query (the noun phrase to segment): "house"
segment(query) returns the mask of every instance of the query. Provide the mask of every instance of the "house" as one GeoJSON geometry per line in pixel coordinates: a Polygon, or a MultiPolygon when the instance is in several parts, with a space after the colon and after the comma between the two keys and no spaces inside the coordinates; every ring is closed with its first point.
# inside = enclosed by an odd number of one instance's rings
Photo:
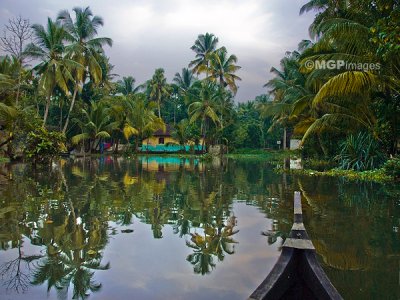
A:
{"type": "Polygon", "coordinates": [[[202,152],[202,139],[199,139],[197,146],[194,141],[189,141],[183,146],[179,144],[179,142],[172,137],[173,127],[167,123],[165,132],[160,129],[153,133],[153,135],[142,142],[141,152],[164,153],[170,153],[183,151],[186,152],[190,152],[191,148],[195,150],[195,152],[202,152]]]}

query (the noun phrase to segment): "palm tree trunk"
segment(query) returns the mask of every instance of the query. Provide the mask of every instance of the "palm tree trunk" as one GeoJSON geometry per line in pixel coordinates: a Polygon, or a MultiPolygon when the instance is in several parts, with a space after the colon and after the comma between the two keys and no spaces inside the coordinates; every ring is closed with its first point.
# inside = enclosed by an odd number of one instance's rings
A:
{"type": "Polygon", "coordinates": [[[137,136],[135,140],[135,153],[138,153],[139,151],[139,137],[137,136]]]}
{"type": "Polygon", "coordinates": [[[286,150],[286,148],[287,144],[286,146],[287,131],[286,127],[284,127],[283,140],[283,150],[286,150]]]}
{"type": "Polygon", "coordinates": [[[158,106],[158,116],[161,120],[160,104],[161,100],[159,96],[157,100],[158,106]]]}
{"type": "Polygon", "coordinates": [[[174,102],[174,125],[176,125],[176,105],[174,102]]]}
{"type": "Polygon", "coordinates": [[[60,132],[62,129],[62,123],[63,115],[62,104],[61,103],[63,102],[60,101],[60,125],[59,123],[60,127],[60,132]]]}
{"type": "Polygon", "coordinates": [[[49,109],[51,98],[51,94],[49,94],[46,101],[46,105],[43,119],[43,123],[42,127],[45,127],[46,122],[48,115],[49,109]]]}
{"type": "Polygon", "coordinates": [[[89,152],[90,156],[92,153],[92,149],[94,142],[93,140],[93,144],[90,138],[89,140],[89,152]]]}
{"type": "Polygon", "coordinates": [[[17,88],[16,101],[16,106],[18,106],[20,93],[21,76],[21,73],[19,69],[18,78],[18,84],[17,88]]]}
{"type": "Polygon", "coordinates": [[[74,105],[78,90],[78,84],[75,84],[75,86],[72,99],[71,102],[70,108],[64,125],[63,131],[62,131],[64,135],[66,132],[66,131],[69,121],[70,115],[73,109],[74,105]]]}
{"type": "Polygon", "coordinates": [[[202,145],[202,149],[201,149],[203,153],[205,153],[204,146],[205,146],[206,132],[204,123],[206,122],[203,121],[201,126],[201,130],[203,138],[202,145]]]}
{"type": "Polygon", "coordinates": [[[116,154],[118,154],[119,144],[119,138],[116,138],[116,140],[114,152],[116,154]]]}

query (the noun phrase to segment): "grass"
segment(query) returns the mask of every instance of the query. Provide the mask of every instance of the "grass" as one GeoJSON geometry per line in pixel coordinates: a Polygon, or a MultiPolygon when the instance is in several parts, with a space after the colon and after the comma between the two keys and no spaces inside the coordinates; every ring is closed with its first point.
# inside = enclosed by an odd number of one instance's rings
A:
{"type": "Polygon", "coordinates": [[[275,171],[280,172],[289,172],[290,174],[294,174],[312,176],[321,176],[338,177],[342,177],[352,181],[364,181],[383,182],[381,183],[387,182],[391,182],[395,181],[395,178],[386,174],[383,168],[379,169],[364,171],[344,170],[336,168],[324,171],[318,171],[310,169],[306,169],[286,170],[280,168],[275,171]]]}
{"type": "Polygon", "coordinates": [[[270,163],[283,163],[284,159],[295,156],[296,157],[300,156],[298,151],[284,150],[272,150],[266,151],[268,150],[252,149],[240,149],[226,155],[226,157],[239,160],[247,160],[266,161],[270,163]]]}
{"type": "Polygon", "coordinates": [[[0,157],[0,163],[6,163],[10,161],[9,158],[4,157],[0,157]]]}

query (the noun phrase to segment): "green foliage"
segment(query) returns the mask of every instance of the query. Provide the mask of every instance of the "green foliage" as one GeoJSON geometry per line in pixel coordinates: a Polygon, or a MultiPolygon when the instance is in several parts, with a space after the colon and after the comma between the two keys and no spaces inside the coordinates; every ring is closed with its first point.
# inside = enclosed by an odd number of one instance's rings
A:
{"type": "Polygon", "coordinates": [[[304,161],[303,159],[303,164],[304,168],[308,168],[314,170],[322,171],[326,170],[331,169],[335,166],[335,162],[331,160],[315,159],[305,159],[304,161]]]}
{"type": "Polygon", "coordinates": [[[9,159],[4,157],[0,157],[0,163],[6,163],[10,161],[9,159]]]}
{"type": "Polygon", "coordinates": [[[41,127],[31,132],[27,136],[26,145],[24,151],[26,157],[32,159],[36,162],[45,162],[49,160],[55,156],[62,154],[61,153],[66,151],[65,142],[65,136],[61,133],[48,131],[41,127]]]}
{"type": "Polygon", "coordinates": [[[381,150],[378,141],[371,136],[370,134],[366,133],[360,133],[356,136],[350,135],[340,146],[341,149],[339,154],[336,158],[339,162],[339,166],[341,169],[363,171],[378,168],[383,164],[385,160],[385,156],[381,150]]]}
{"type": "Polygon", "coordinates": [[[390,159],[384,164],[383,168],[386,174],[395,178],[398,179],[400,178],[400,159],[399,157],[395,157],[397,158],[390,159]]]}
{"type": "MultiPolygon", "coordinates": [[[[348,180],[353,181],[361,181],[382,182],[388,182],[393,180],[394,178],[386,174],[383,168],[379,169],[363,171],[361,172],[353,170],[347,170],[339,169],[335,168],[327,171],[318,171],[307,169],[290,170],[290,174],[294,174],[312,176],[321,176],[338,177],[342,177],[348,180]]],[[[287,171],[279,168],[278,172],[285,172],[287,171]]]]}

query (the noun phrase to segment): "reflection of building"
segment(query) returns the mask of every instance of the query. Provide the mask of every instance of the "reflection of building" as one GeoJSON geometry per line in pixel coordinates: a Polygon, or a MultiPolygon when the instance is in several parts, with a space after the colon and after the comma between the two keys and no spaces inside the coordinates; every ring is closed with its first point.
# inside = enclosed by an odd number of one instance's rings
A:
{"type": "Polygon", "coordinates": [[[173,129],[171,125],[167,125],[165,131],[161,130],[154,132],[152,136],[144,140],[143,139],[141,150],[143,152],[147,152],[166,153],[184,151],[188,152],[192,149],[197,152],[200,152],[202,148],[202,138],[197,143],[196,145],[194,141],[189,141],[184,145],[180,145],[179,142],[172,137],[172,133],[173,129]]]}
{"type": "Polygon", "coordinates": [[[183,168],[186,170],[193,171],[193,170],[204,171],[204,165],[197,159],[184,159],[177,157],[159,157],[145,156],[140,158],[140,162],[141,160],[143,170],[149,171],[170,172],[177,171],[183,168]]]}

